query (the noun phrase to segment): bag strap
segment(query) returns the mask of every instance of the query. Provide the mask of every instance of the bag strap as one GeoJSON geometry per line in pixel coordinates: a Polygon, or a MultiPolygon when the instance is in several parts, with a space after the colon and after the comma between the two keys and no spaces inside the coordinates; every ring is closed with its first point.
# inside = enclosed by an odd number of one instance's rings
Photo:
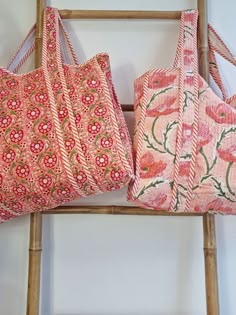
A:
{"type": "MultiPolygon", "coordinates": [[[[35,48],[35,42],[36,24],[32,26],[32,27],[22,43],[16,52],[7,66],[7,69],[13,73],[17,73],[21,67],[23,65],[33,52],[35,48]]],[[[63,61],[68,61],[69,64],[75,63],[73,64],[79,65],[78,60],[68,35],[63,24],[61,19],[59,20],[60,24],[60,30],[63,32],[60,32],[60,36],[61,40],[60,41],[63,59],[63,61]]],[[[50,27],[50,21],[46,27],[50,27]]]]}
{"type": "Polygon", "coordinates": [[[177,135],[176,154],[174,176],[173,193],[170,207],[170,211],[176,211],[177,204],[176,206],[177,195],[179,195],[179,184],[183,184],[179,175],[179,167],[182,160],[181,156],[183,151],[190,157],[190,168],[186,198],[183,199],[184,206],[186,210],[189,208],[192,198],[192,192],[197,151],[197,141],[199,117],[198,108],[198,91],[199,87],[198,78],[198,66],[197,43],[197,30],[198,10],[187,10],[181,12],[181,17],[180,32],[174,65],[174,67],[180,67],[179,92],[179,107],[178,128],[177,135]],[[185,124],[189,124],[193,125],[192,146],[189,148],[183,143],[182,139],[183,125],[185,124]],[[186,105],[186,95],[191,99],[186,105]]]}
{"type": "Polygon", "coordinates": [[[226,101],[227,97],[227,95],[223,82],[222,78],[220,74],[219,67],[216,58],[216,53],[229,62],[233,65],[236,66],[236,59],[229,49],[215,30],[209,23],[208,25],[208,31],[209,53],[209,70],[212,77],[215,82],[221,91],[223,100],[226,101]]]}

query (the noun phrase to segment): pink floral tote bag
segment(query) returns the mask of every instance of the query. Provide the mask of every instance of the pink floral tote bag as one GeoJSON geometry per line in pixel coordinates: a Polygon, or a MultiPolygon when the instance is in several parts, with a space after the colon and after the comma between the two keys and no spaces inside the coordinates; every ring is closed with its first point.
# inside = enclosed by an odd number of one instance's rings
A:
{"type": "MultiPolygon", "coordinates": [[[[12,72],[0,67],[0,101],[1,105],[0,124],[0,222],[26,213],[49,209],[65,203],[75,199],[120,188],[128,184],[133,175],[131,144],[130,139],[123,115],[113,87],[108,54],[99,54],[83,64],[78,64],[66,32],[64,35],[75,64],[62,64],[62,56],[65,52],[61,52],[59,34],[60,16],[56,9],[48,7],[45,11],[44,16],[43,48],[42,67],[30,72],[20,75],[14,73],[33,50],[34,44],[27,46],[26,53],[17,64],[14,58],[10,64],[12,72]]],[[[33,38],[33,28],[23,45],[33,38]]]]}
{"type": "Polygon", "coordinates": [[[231,214],[236,212],[236,165],[235,161],[236,145],[236,110],[216,96],[209,86],[198,73],[197,52],[197,11],[193,10],[182,11],[179,42],[174,67],[169,69],[155,69],[147,72],[135,81],[135,124],[134,147],[136,176],[129,186],[128,198],[139,206],[157,210],[164,210],[174,212],[206,212],[231,214]]]}

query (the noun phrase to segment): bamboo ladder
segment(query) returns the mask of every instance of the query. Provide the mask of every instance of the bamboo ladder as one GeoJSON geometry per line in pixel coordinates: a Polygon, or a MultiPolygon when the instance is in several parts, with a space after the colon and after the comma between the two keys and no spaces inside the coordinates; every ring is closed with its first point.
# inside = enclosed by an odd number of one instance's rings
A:
{"type": "MultiPolygon", "coordinates": [[[[183,216],[187,215],[194,216],[203,216],[203,221],[204,245],[206,294],[207,315],[219,315],[219,303],[218,290],[217,267],[216,243],[215,230],[215,219],[213,214],[180,214],[148,210],[136,207],[102,206],[91,207],[87,206],[64,206],[41,213],[31,214],[30,225],[29,269],[28,276],[27,315],[39,315],[40,287],[41,256],[42,248],[42,214],[80,214],[85,213],[131,215],[154,215],[177,216],[183,216]]],[[[60,10],[61,18],[68,19],[179,19],[181,12],[177,11],[116,11],[60,10]]],[[[198,0],[199,20],[199,38],[198,42],[199,56],[199,71],[205,80],[209,81],[208,56],[207,17],[207,0],[198,0]]],[[[36,44],[36,52],[35,67],[41,67],[43,16],[43,10],[47,4],[45,0],[37,0],[36,44]]],[[[122,105],[123,111],[133,111],[133,105],[122,105]]]]}

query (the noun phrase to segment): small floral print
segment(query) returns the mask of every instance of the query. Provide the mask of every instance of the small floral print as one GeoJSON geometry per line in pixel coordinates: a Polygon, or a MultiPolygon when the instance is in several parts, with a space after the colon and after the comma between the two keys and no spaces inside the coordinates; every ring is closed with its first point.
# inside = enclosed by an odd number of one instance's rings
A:
{"type": "Polygon", "coordinates": [[[1,174],[0,175],[0,186],[1,186],[3,182],[3,178],[1,174]]]}
{"type": "Polygon", "coordinates": [[[36,140],[32,142],[31,142],[30,146],[30,150],[34,153],[38,154],[39,153],[43,150],[44,146],[44,142],[42,140],[38,139],[39,140],[36,140]]]}
{"type": "Polygon", "coordinates": [[[44,158],[44,162],[45,166],[49,168],[53,168],[57,163],[57,158],[56,154],[50,154],[52,155],[47,154],[44,158]]]}
{"type": "Polygon", "coordinates": [[[0,99],[2,99],[8,95],[9,93],[9,91],[3,88],[0,88],[0,99]]]}
{"type": "Polygon", "coordinates": [[[19,108],[21,104],[21,101],[18,99],[9,99],[7,102],[7,104],[8,108],[14,110],[19,108]]]}
{"type": "Polygon", "coordinates": [[[48,122],[41,122],[38,127],[39,132],[43,134],[48,134],[52,128],[52,122],[50,121],[46,121],[48,122]]]}
{"type": "Polygon", "coordinates": [[[82,98],[82,102],[86,105],[91,105],[93,103],[94,99],[94,95],[92,94],[85,94],[87,95],[83,95],[82,98]]]}
{"type": "Polygon", "coordinates": [[[1,219],[5,221],[15,217],[15,215],[6,210],[4,210],[0,208],[0,221],[1,223],[1,219]]]}
{"type": "Polygon", "coordinates": [[[107,66],[104,60],[99,60],[98,62],[102,70],[104,70],[107,66]]]}
{"type": "Polygon", "coordinates": [[[97,155],[95,161],[97,166],[102,167],[104,167],[108,165],[108,160],[109,162],[108,156],[106,154],[102,154],[98,156],[97,155]]]}
{"type": "Polygon", "coordinates": [[[39,178],[39,185],[44,188],[46,189],[50,187],[51,187],[52,182],[52,178],[48,175],[46,174],[42,176],[39,178]]]}
{"type": "Polygon", "coordinates": [[[147,116],[152,117],[154,117],[164,115],[168,115],[174,112],[178,112],[179,108],[178,109],[178,105],[176,102],[176,97],[172,96],[166,96],[164,102],[153,109],[148,109],[147,112],[147,116]]]}
{"type": "Polygon", "coordinates": [[[12,163],[15,159],[16,155],[15,151],[12,149],[8,149],[4,152],[3,153],[2,158],[4,162],[8,163],[12,163]]]}
{"type": "Polygon", "coordinates": [[[18,165],[16,168],[16,174],[19,176],[17,177],[23,178],[27,178],[29,176],[30,170],[29,166],[26,164],[22,165],[18,165]]]}
{"type": "Polygon", "coordinates": [[[32,93],[36,88],[36,85],[33,83],[29,83],[31,84],[27,84],[24,88],[24,92],[28,93],[32,93]]]}
{"type": "Polygon", "coordinates": [[[113,169],[111,172],[111,176],[112,180],[117,181],[121,181],[123,178],[124,174],[122,170],[120,169],[113,169]]]}
{"type": "Polygon", "coordinates": [[[0,119],[0,128],[8,128],[6,127],[10,126],[11,122],[12,122],[12,118],[8,115],[3,115],[5,116],[1,116],[0,119]]]}
{"type": "Polygon", "coordinates": [[[111,137],[105,138],[107,137],[102,137],[100,141],[101,142],[101,146],[104,148],[110,148],[113,144],[113,139],[111,137]]]}
{"type": "Polygon", "coordinates": [[[47,93],[43,92],[39,92],[35,94],[35,98],[36,102],[38,102],[44,104],[48,101],[48,97],[47,93]]]}
{"type": "Polygon", "coordinates": [[[7,203],[7,207],[13,211],[16,212],[21,212],[23,210],[23,206],[22,205],[20,202],[10,201],[7,203]]]}
{"type": "Polygon", "coordinates": [[[81,120],[81,116],[78,112],[75,116],[75,122],[76,126],[78,126],[81,120]]]}
{"type": "Polygon", "coordinates": [[[56,92],[62,89],[62,85],[61,82],[54,82],[52,85],[52,89],[55,93],[56,92]]]}
{"type": "Polygon", "coordinates": [[[84,184],[87,180],[87,177],[84,171],[79,171],[78,173],[74,174],[74,177],[77,183],[80,185],[84,184]]]}
{"type": "Polygon", "coordinates": [[[221,103],[216,106],[212,105],[210,105],[206,107],[206,111],[207,115],[213,119],[216,122],[220,124],[235,124],[236,122],[236,111],[229,105],[225,103],[221,103]]]}
{"type": "Polygon", "coordinates": [[[19,83],[14,79],[6,81],[7,86],[11,89],[16,88],[17,87],[19,83]]]}
{"type": "Polygon", "coordinates": [[[27,111],[27,118],[29,118],[31,120],[36,120],[40,115],[40,109],[38,107],[34,107],[30,109],[27,111]]]}
{"type": "Polygon", "coordinates": [[[104,117],[107,111],[106,107],[101,107],[97,106],[94,111],[95,115],[100,117],[104,117]]]}
{"type": "Polygon", "coordinates": [[[96,134],[100,132],[101,126],[102,125],[98,122],[96,121],[88,125],[88,132],[92,134],[96,134]]]}
{"type": "Polygon", "coordinates": [[[70,138],[65,141],[65,146],[67,150],[72,150],[75,145],[75,140],[72,138],[70,138]]]}
{"type": "Polygon", "coordinates": [[[67,108],[63,106],[64,107],[60,107],[62,108],[58,111],[58,116],[60,120],[61,118],[61,120],[67,117],[68,116],[68,112],[67,108]]]}
{"type": "Polygon", "coordinates": [[[42,197],[37,195],[34,195],[32,198],[32,202],[38,205],[43,206],[47,203],[46,202],[45,198],[42,197]]]}
{"type": "Polygon", "coordinates": [[[167,75],[166,73],[157,71],[153,75],[149,77],[148,86],[148,88],[153,89],[157,89],[166,87],[170,85],[173,85],[175,81],[176,77],[176,75],[167,75]]]}
{"type": "Polygon", "coordinates": [[[87,83],[88,87],[93,88],[98,88],[100,85],[100,81],[96,78],[94,77],[89,79],[88,78],[87,83]]]}
{"type": "Polygon", "coordinates": [[[13,192],[18,196],[22,196],[26,195],[26,189],[24,185],[20,184],[15,184],[17,185],[13,186],[13,192]]]}
{"type": "Polygon", "coordinates": [[[71,193],[70,189],[66,187],[62,187],[57,190],[57,194],[62,197],[69,197],[71,193]]]}
{"type": "Polygon", "coordinates": [[[23,130],[19,129],[13,129],[11,133],[10,134],[10,138],[13,143],[17,143],[21,141],[23,138],[23,134],[24,136],[23,130]]]}

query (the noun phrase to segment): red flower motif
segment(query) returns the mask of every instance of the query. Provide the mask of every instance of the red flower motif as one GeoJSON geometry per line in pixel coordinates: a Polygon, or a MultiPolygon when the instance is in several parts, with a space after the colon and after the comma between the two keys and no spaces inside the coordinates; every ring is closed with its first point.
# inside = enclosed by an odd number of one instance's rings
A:
{"type": "Polygon", "coordinates": [[[78,112],[75,116],[75,122],[76,126],[78,126],[81,120],[81,116],[78,112]]]}
{"type": "Polygon", "coordinates": [[[23,135],[23,130],[19,129],[21,130],[18,130],[14,129],[10,134],[10,138],[13,143],[17,143],[21,141],[23,137],[24,133],[23,135]]]}
{"type": "Polygon", "coordinates": [[[46,174],[42,176],[39,178],[39,185],[44,188],[48,188],[50,187],[52,183],[52,178],[48,175],[46,174]]]}
{"type": "Polygon", "coordinates": [[[34,83],[31,83],[24,86],[24,92],[29,93],[30,93],[35,90],[36,86],[34,83]]]}
{"type": "Polygon", "coordinates": [[[153,156],[151,152],[147,152],[141,157],[140,162],[140,166],[141,170],[140,177],[144,179],[147,178],[152,178],[158,176],[160,176],[162,173],[166,168],[167,164],[161,160],[157,162],[156,163],[153,156]]]}
{"type": "Polygon", "coordinates": [[[43,141],[39,139],[40,140],[36,140],[34,141],[30,144],[30,148],[33,153],[37,153],[37,154],[41,152],[42,151],[44,147],[44,143],[43,141]]]}
{"type": "Polygon", "coordinates": [[[16,212],[21,212],[23,208],[22,204],[19,202],[11,201],[7,203],[7,207],[13,211],[16,212]]]}
{"type": "Polygon", "coordinates": [[[15,217],[15,215],[5,210],[0,208],[0,216],[1,220],[0,221],[3,220],[5,221],[10,219],[14,217],[15,217]]]}
{"type": "Polygon", "coordinates": [[[63,106],[63,108],[62,106],[58,112],[58,116],[60,120],[61,118],[61,120],[67,117],[68,116],[68,112],[67,108],[63,106]]]}
{"type": "Polygon", "coordinates": [[[36,102],[43,103],[43,104],[47,102],[48,100],[48,96],[46,92],[45,94],[42,90],[41,92],[39,92],[35,94],[35,98],[36,102]]]}
{"type": "Polygon", "coordinates": [[[16,88],[18,85],[19,84],[18,81],[17,81],[14,79],[6,81],[7,86],[11,89],[16,88]]]}
{"type": "Polygon", "coordinates": [[[49,52],[53,52],[54,51],[56,47],[56,43],[54,41],[50,41],[47,45],[47,48],[49,52]]]}
{"type": "Polygon", "coordinates": [[[17,177],[23,178],[27,178],[30,172],[29,166],[26,164],[24,165],[18,165],[16,168],[16,174],[19,176],[17,177]]]}
{"type": "Polygon", "coordinates": [[[206,111],[207,115],[211,117],[215,122],[222,124],[235,124],[236,122],[236,111],[229,105],[225,103],[221,103],[216,106],[210,105],[206,107],[206,111]]]}
{"type": "Polygon", "coordinates": [[[120,169],[113,169],[111,172],[111,178],[115,181],[121,181],[123,178],[124,174],[122,170],[120,169]]]}
{"type": "Polygon", "coordinates": [[[65,146],[67,150],[72,150],[75,145],[75,140],[72,138],[70,138],[65,141],[65,146]]]}
{"type": "Polygon", "coordinates": [[[148,86],[148,88],[153,89],[161,88],[166,87],[173,84],[176,78],[176,75],[169,75],[164,72],[162,72],[156,71],[153,75],[149,77],[148,86]]]}
{"type": "Polygon", "coordinates": [[[47,134],[52,128],[52,122],[50,121],[46,121],[48,122],[41,122],[38,127],[39,132],[44,133],[42,134],[47,134]]]}
{"type": "Polygon", "coordinates": [[[152,109],[148,109],[146,113],[148,117],[154,117],[164,115],[168,115],[174,112],[178,112],[178,104],[175,104],[176,98],[177,97],[171,96],[166,96],[163,104],[158,105],[156,108],[152,109]],[[175,106],[172,106],[173,105],[175,106]]]}
{"type": "Polygon", "coordinates": [[[16,154],[14,150],[8,148],[3,154],[2,157],[3,161],[7,162],[5,163],[9,163],[13,162],[16,156],[16,154]]]}
{"type": "Polygon", "coordinates": [[[9,93],[9,91],[3,88],[1,88],[0,91],[0,99],[2,99],[8,95],[9,93]]]}
{"type": "Polygon", "coordinates": [[[105,61],[100,59],[98,62],[102,70],[104,70],[107,66],[105,62],[105,61]]]}
{"type": "Polygon", "coordinates": [[[236,162],[236,144],[233,145],[229,147],[230,148],[223,150],[225,149],[217,148],[217,151],[219,155],[219,157],[225,161],[230,162],[236,162]]]}
{"type": "Polygon", "coordinates": [[[182,161],[184,162],[180,162],[179,169],[179,175],[183,177],[184,177],[187,176],[185,177],[189,176],[190,168],[190,161],[182,161]]]}
{"type": "Polygon", "coordinates": [[[95,115],[100,117],[104,117],[107,111],[108,110],[104,107],[101,107],[97,106],[94,111],[95,115]]]}
{"type": "Polygon", "coordinates": [[[210,212],[208,211],[214,212],[229,213],[231,213],[233,209],[230,207],[224,207],[225,203],[220,199],[219,198],[215,199],[207,204],[206,208],[202,209],[198,206],[195,207],[194,211],[197,212],[210,212]]]}
{"type": "MultiPolygon", "coordinates": [[[[198,133],[198,137],[197,152],[199,152],[200,148],[205,145],[209,143],[212,140],[213,136],[210,132],[208,125],[202,124],[204,123],[199,122],[199,124],[198,129],[199,127],[198,133]]],[[[183,143],[185,143],[187,141],[191,141],[192,139],[193,130],[193,126],[184,123],[183,126],[182,135],[183,143]]]]}
{"type": "Polygon", "coordinates": [[[36,195],[35,194],[32,198],[32,201],[36,204],[41,206],[45,206],[46,205],[46,201],[43,197],[36,195]]]}
{"type": "Polygon", "coordinates": [[[156,194],[152,192],[154,191],[150,191],[149,193],[144,196],[144,204],[149,207],[151,206],[153,208],[158,210],[165,202],[167,198],[167,195],[163,193],[160,193],[156,194]]]}
{"type": "Polygon", "coordinates": [[[74,177],[76,181],[80,186],[81,188],[81,185],[85,183],[87,181],[87,177],[84,171],[79,171],[78,173],[74,174],[74,177]]]}
{"type": "MultiPolygon", "coordinates": [[[[43,77],[43,71],[41,70],[40,72],[39,69],[35,70],[32,74],[31,77],[34,81],[38,81],[42,79],[41,78],[43,77]]],[[[35,84],[30,84],[33,85],[35,84]]]]}
{"type": "Polygon", "coordinates": [[[30,109],[27,111],[27,116],[30,120],[34,120],[38,118],[40,114],[40,109],[36,107],[34,107],[30,109]]]}
{"type": "Polygon", "coordinates": [[[113,139],[111,137],[107,138],[106,137],[102,137],[100,142],[102,147],[105,148],[110,148],[113,144],[113,139]]]}
{"type": "Polygon", "coordinates": [[[87,130],[88,128],[88,132],[92,134],[96,134],[99,133],[99,132],[101,128],[101,127],[100,123],[95,121],[94,123],[89,124],[87,130]]]}
{"type": "Polygon", "coordinates": [[[6,115],[0,117],[0,127],[2,128],[6,128],[11,124],[12,120],[12,118],[8,115],[4,116],[6,115]]]}
{"type": "Polygon", "coordinates": [[[122,140],[126,139],[126,134],[124,130],[124,128],[120,128],[119,130],[120,136],[122,140]]]}
{"type": "Polygon", "coordinates": [[[0,175],[0,186],[1,186],[3,182],[3,178],[1,174],[0,175]]]}
{"type": "Polygon", "coordinates": [[[26,195],[26,189],[24,185],[20,184],[16,184],[13,188],[13,192],[18,196],[22,196],[26,195]]]}
{"type": "Polygon", "coordinates": [[[192,13],[188,13],[186,14],[185,15],[185,20],[186,22],[190,22],[192,25],[194,21],[194,15],[192,13]]]}
{"type": "Polygon", "coordinates": [[[85,65],[84,68],[83,66],[81,70],[86,73],[90,72],[91,70],[91,66],[89,65],[85,65]]]}
{"type": "Polygon", "coordinates": [[[14,110],[19,108],[21,104],[21,101],[18,99],[9,99],[7,102],[7,104],[8,108],[14,110]]]}
{"type": "Polygon", "coordinates": [[[102,155],[96,156],[95,162],[96,160],[96,165],[100,167],[104,167],[108,165],[108,156],[104,154],[100,154],[102,155]]]}
{"type": "Polygon", "coordinates": [[[93,103],[94,99],[94,95],[92,94],[88,94],[87,92],[87,94],[82,96],[82,102],[87,105],[89,105],[93,103]]]}
{"type": "Polygon", "coordinates": [[[57,91],[62,89],[62,85],[61,82],[54,82],[52,85],[52,89],[54,92],[58,92],[57,91]]]}
{"type": "Polygon", "coordinates": [[[86,153],[87,149],[87,147],[85,143],[81,143],[81,146],[83,153],[86,153]]]}
{"type": "Polygon", "coordinates": [[[66,187],[62,187],[57,190],[57,194],[62,197],[69,197],[71,193],[70,189],[66,187]]]}
{"type": "Polygon", "coordinates": [[[93,77],[87,80],[88,87],[89,86],[91,88],[96,88],[100,86],[100,82],[97,78],[93,77]]]}
{"type": "Polygon", "coordinates": [[[70,97],[72,97],[75,91],[75,90],[74,86],[70,86],[69,88],[68,86],[68,93],[70,97]]]}
{"type": "Polygon", "coordinates": [[[50,154],[52,155],[47,154],[44,158],[44,162],[45,166],[49,168],[53,168],[57,163],[57,158],[56,154],[50,154]]]}

